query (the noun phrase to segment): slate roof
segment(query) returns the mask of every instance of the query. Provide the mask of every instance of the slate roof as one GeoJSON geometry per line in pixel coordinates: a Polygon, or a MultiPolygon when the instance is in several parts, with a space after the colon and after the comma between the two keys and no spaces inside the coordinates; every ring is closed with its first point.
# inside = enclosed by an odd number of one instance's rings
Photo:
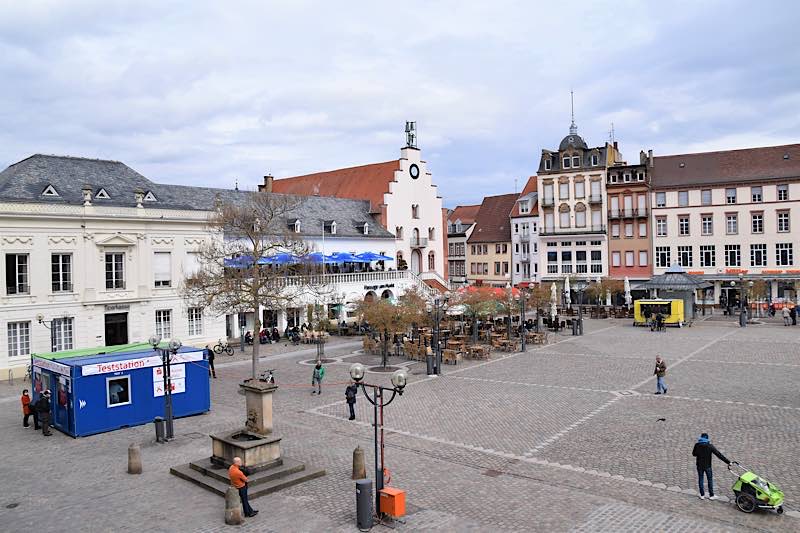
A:
{"type": "Polygon", "coordinates": [[[379,207],[384,201],[383,194],[389,192],[389,183],[394,180],[394,171],[400,169],[399,159],[385,162],[365,165],[273,180],[273,192],[301,195],[306,196],[323,196],[369,200],[371,204],[371,209],[373,213],[379,212],[379,207]]]}
{"type": "Polygon", "coordinates": [[[682,186],[694,188],[704,185],[715,185],[731,183],[796,178],[800,178],[800,143],[780,146],[664,156],[654,157],[654,165],[651,171],[653,188],[665,188],[682,186]]]}
{"type": "MultiPolygon", "coordinates": [[[[82,189],[89,184],[95,195],[102,188],[110,195],[109,199],[92,198],[94,206],[135,207],[135,191],[151,192],[157,200],[143,203],[147,209],[167,209],[209,211],[214,209],[217,200],[234,203],[255,192],[226,189],[155,183],[119,161],[37,154],[12,165],[0,172],[0,201],[69,205],[83,205],[82,189]],[[53,185],[59,196],[41,196],[47,185],[53,185]]],[[[309,196],[302,198],[301,204],[286,217],[301,219],[301,235],[312,236],[321,235],[324,221],[337,220],[337,234],[325,238],[348,237],[373,238],[393,238],[371,215],[368,200],[309,196]],[[370,222],[369,235],[363,234],[363,222],[370,222]]]]}
{"type": "Polygon", "coordinates": [[[679,266],[676,264],[667,269],[664,274],[654,276],[648,281],[639,283],[636,288],[639,289],[659,289],[664,290],[687,291],[712,287],[713,284],[705,281],[699,276],[689,275],[679,266]]]}
{"type": "Polygon", "coordinates": [[[485,197],[478,212],[476,219],[476,225],[468,241],[470,243],[497,242],[508,242],[511,240],[510,221],[510,213],[518,196],[516,193],[502,195],[485,197]]]}

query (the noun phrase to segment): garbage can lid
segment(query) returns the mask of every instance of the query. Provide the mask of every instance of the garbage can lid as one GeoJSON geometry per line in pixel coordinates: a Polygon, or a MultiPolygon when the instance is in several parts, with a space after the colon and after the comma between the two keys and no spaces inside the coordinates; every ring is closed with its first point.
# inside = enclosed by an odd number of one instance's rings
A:
{"type": "Polygon", "coordinates": [[[159,422],[164,420],[163,417],[157,416],[154,418],[154,422],[159,422]]]}

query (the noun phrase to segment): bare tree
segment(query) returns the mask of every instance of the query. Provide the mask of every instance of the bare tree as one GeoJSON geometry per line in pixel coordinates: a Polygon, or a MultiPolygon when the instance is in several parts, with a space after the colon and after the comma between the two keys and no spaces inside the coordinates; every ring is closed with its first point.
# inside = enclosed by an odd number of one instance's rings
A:
{"type": "Polygon", "coordinates": [[[209,226],[213,239],[199,252],[197,272],[188,274],[182,291],[187,300],[211,309],[220,314],[239,313],[254,313],[254,336],[252,366],[252,377],[256,379],[260,345],[258,338],[262,323],[259,311],[261,306],[271,309],[281,309],[310,293],[320,293],[325,291],[324,275],[319,265],[296,260],[307,255],[310,250],[301,237],[292,214],[302,204],[302,197],[260,192],[241,193],[234,201],[219,201],[216,210],[209,220],[209,226]]]}

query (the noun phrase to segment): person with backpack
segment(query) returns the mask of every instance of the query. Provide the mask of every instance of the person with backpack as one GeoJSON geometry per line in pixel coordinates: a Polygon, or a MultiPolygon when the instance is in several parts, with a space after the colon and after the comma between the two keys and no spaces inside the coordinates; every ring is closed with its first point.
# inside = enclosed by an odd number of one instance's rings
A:
{"type": "Polygon", "coordinates": [[[713,476],[711,464],[712,454],[717,456],[721,460],[729,466],[732,462],[718,451],[713,444],[711,444],[707,433],[702,433],[693,449],[692,455],[696,457],[696,466],[698,475],[699,495],[700,500],[705,499],[704,482],[704,475],[708,480],[709,500],[716,500],[717,498],[714,493],[713,482],[713,476]]]}
{"type": "Polygon", "coordinates": [[[312,376],[312,394],[317,393],[321,395],[321,384],[325,374],[325,369],[319,361],[315,365],[312,376]],[[313,390],[313,389],[316,384],[318,391],[313,390]]]}
{"type": "Polygon", "coordinates": [[[44,436],[50,436],[53,434],[50,430],[51,406],[50,389],[43,391],[36,403],[36,410],[39,416],[41,428],[44,436]]]}
{"type": "Polygon", "coordinates": [[[351,382],[351,384],[346,387],[345,393],[346,401],[348,405],[350,415],[348,420],[354,420],[355,418],[354,406],[355,406],[358,389],[358,384],[351,382]]]}

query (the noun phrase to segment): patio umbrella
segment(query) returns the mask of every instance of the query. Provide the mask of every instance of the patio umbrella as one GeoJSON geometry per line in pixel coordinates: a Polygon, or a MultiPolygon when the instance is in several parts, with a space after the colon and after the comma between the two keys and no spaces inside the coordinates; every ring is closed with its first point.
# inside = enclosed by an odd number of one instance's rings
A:
{"type": "Polygon", "coordinates": [[[238,256],[240,257],[228,258],[224,258],[224,267],[229,268],[248,268],[252,266],[253,262],[252,256],[238,256]]]}
{"type": "Polygon", "coordinates": [[[552,282],[551,287],[551,292],[550,313],[551,317],[554,319],[557,313],[556,309],[558,301],[557,291],[556,284],[552,282]]]}
{"type": "Polygon", "coordinates": [[[302,260],[317,264],[323,263],[323,262],[327,263],[334,262],[334,258],[332,256],[326,255],[321,252],[313,252],[299,258],[302,260]]]}
{"type": "Polygon", "coordinates": [[[627,276],[624,278],[625,304],[626,306],[630,306],[632,302],[631,290],[629,278],[627,276]]]}
{"type": "Polygon", "coordinates": [[[564,282],[565,303],[567,307],[571,307],[571,292],[570,285],[569,276],[566,276],[564,282]]]}
{"type": "Polygon", "coordinates": [[[390,261],[394,259],[384,255],[371,252],[365,252],[360,254],[355,255],[355,257],[361,260],[366,262],[379,261],[390,261]]]}
{"type": "Polygon", "coordinates": [[[353,263],[359,263],[370,262],[359,258],[349,253],[345,252],[338,252],[331,255],[332,262],[340,263],[344,263],[348,262],[353,263]]]}
{"type": "Polygon", "coordinates": [[[281,252],[270,256],[264,257],[259,260],[259,264],[265,264],[280,265],[293,263],[297,262],[298,258],[291,254],[286,252],[281,252]]]}

